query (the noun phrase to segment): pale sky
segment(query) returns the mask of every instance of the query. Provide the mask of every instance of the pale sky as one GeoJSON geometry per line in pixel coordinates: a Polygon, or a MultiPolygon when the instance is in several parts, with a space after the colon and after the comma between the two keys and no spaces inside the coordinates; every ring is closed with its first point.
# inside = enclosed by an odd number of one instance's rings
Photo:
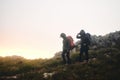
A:
{"type": "Polygon", "coordinates": [[[63,32],[67,35],[71,35],[74,39],[77,42],[76,35],[82,29],[83,29],[87,32],[98,35],[104,35],[108,33],[113,32],[120,30],[120,0],[0,0],[0,56],[6,56],[15,55],[22,56],[29,59],[42,58],[48,58],[53,57],[55,53],[62,50],[62,40],[59,35],[63,32]]]}

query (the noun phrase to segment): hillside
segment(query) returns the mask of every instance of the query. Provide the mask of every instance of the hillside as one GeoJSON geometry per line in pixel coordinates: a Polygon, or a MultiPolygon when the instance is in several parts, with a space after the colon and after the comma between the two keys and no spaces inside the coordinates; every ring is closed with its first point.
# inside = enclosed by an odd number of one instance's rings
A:
{"type": "Polygon", "coordinates": [[[70,65],[63,65],[61,61],[60,52],[57,53],[54,58],[48,59],[41,59],[31,60],[25,59],[21,57],[17,56],[1,57],[0,58],[0,80],[120,80],[120,75],[119,77],[120,71],[120,63],[119,65],[120,59],[120,46],[119,44],[120,42],[118,41],[120,37],[120,34],[117,38],[113,35],[120,33],[120,32],[113,32],[115,33],[111,33],[104,36],[96,36],[96,38],[93,38],[94,40],[95,41],[91,44],[89,52],[90,56],[90,59],[88,63],[80,63],[77,61],[78,55],[79,57],[79,52],[76,50],[71,53],[72,64],[70,65]],[[107,45],[107,40],[109,43],[108,39],[109,40],[115,45],[111,44],[107,45]],[[109,35],[109,36],[112,34],[113,36],[111,37],[105,37],[109,35]],[[101,43],[104,43],[104,45],[102,44],[101,46],[101,43]]]}

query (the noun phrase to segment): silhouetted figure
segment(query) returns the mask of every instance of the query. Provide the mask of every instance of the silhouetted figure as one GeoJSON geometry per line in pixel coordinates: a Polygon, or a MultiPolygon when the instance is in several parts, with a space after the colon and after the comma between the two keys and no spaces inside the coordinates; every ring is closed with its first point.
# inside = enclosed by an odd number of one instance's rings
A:
{"type": "Polygon", "coordinates": [[[71,64],[70,55],[70,43],[68,39],[69,38],[67,38],[65,33],[61,33],[60,36],[61,37],[63,38],[63,48],[62,55],[63,63],[66,64],[71,64]]]}
{"type": "Polygon", "coordinates": [[[79,58],[80,62],[84,61],[82,59],[83,53],[85,53],[85,59],[88,63],[89,56],[88,55],[88,49],[89,49],[88,45],[90,45],[90,42],[88,38],[88,34],[86,34],[84,30],[81,30],[80,33],[78,33],[76,37],[80,39],[81,39],[80,45],[81,45],[79,58]]]}

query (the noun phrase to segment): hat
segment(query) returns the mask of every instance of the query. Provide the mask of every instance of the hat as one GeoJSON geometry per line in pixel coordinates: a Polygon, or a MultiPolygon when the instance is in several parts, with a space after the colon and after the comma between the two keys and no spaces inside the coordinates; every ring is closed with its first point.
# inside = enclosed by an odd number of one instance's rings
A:
{"type": "Polygon", "coordinates": [[[85,32],[86,31],[82,30],[81,29],[80,34],[85,34],[85,32]]]}

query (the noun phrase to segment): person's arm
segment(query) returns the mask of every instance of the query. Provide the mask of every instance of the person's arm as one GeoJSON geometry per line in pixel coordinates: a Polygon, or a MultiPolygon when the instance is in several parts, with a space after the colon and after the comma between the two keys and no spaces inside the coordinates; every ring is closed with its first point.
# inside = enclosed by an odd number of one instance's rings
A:
{"type": "Polygon", "coordinates": [[[76,37],[77,38],[81,38],[81,36],[79,32],[76,37]]]}

